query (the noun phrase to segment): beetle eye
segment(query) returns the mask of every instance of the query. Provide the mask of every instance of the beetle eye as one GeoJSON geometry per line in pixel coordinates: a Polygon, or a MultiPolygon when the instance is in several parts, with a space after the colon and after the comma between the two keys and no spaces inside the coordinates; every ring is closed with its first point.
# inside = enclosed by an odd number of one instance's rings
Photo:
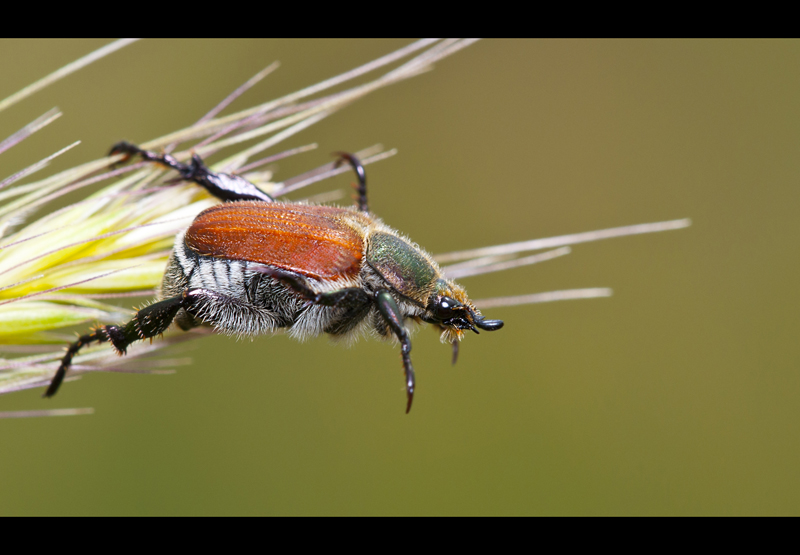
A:
{"type": "Polygon", "coordinates": [[[437,316],[442,319],[446,319],[454,317],[456,314],[457,309],[461,308],[461,304],[457,301],[447,296],[444,296],[439,298],[435,306],[435,312],[437,316]]]}

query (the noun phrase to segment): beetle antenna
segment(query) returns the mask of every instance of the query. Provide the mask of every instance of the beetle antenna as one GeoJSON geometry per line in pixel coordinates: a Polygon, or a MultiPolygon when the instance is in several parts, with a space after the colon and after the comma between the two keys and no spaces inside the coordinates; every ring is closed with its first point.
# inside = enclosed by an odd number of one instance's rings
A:
{"type": "Polygon", "coordinates": [[[475,325],[484,330],[489,331],[493,331],[501,329],[505,323],[501,320],[488,320],[481,318],[475,318],[474,321],[475,325]]]}

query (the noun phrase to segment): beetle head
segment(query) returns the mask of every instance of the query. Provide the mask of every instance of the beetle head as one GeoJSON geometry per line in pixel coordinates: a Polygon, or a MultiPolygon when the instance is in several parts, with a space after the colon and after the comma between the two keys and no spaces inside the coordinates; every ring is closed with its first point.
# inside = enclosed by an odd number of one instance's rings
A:
{"type": "Polygon", "coordinates": [[[477,328],[487,331],[494,331],[503,327],[503,320],[486,320],[474,306],[467,296],[465,290],[460,286],[449,280],[438,279],[434,293],[429,298],[427,309],[429,315],[426,321],[437,324],[443,329],[442,338],[444,342],[453,343],[462,339],[464,330],[471,330],[478,334],[477,328]]]}

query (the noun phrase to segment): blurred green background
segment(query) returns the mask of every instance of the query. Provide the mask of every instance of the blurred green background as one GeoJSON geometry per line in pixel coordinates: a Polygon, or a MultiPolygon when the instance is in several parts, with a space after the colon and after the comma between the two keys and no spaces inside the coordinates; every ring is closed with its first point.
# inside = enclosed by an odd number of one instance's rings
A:
{"type": "MultiPolygon", "coordinates": [[[[419,389],[412,412],[406,416],[398,347],[368,340],[346,349],[321,338],[302,344],[283,336],[244,342],[218,336],[195,342],[188,352],[195,362],[171,376],[93,375],[67,385],[51,403],[32,391],[0,397],[0,411],[92,406],[94,416],[0,421],[0,514],[249,514],[282,515],[339,514],[526,514],[800,514],[800,377],[797,207],[800,200],[800,44],[796,41],[530,41],[483,41],[437,64],[436,70],[371,95],[283,144],[287,147],[317,141],[321,148],[277,165],[279,180],[328,162],[332,150],[354,151],[380,142],[400,155],[369,167],[371,209],[434,253],[636,223],[691,217],[691,229],[579,245],[565,258],[532,267],[463,280],[473,298],[593,286],[613,287],[614,297],[491,310],[487,316],[506,320],[503,331],[467,337],[457,367],[449,364],[450,352],[430,330],[419,330],[413,342],[419,389]]],[[[141,41],[73,75],[0,115],[1,138],[56,105],[66,114],[57,122],[0,158],[1,178],[80,138],[84,143],[52,164],[53,172],[100,157],[119,139],[143,142],[191,124],[241,83],[276,59],[283,66],[230,108],[244,108],[332,76],[406,44],[388,41],[141,41]]],[[[0,99],[107,41],[0,41],[0,99]]],[[[347,188],[350,175],[334,183],[347,188]]],[[[329,181],[308,193],[332,188],[329,181]]]]}

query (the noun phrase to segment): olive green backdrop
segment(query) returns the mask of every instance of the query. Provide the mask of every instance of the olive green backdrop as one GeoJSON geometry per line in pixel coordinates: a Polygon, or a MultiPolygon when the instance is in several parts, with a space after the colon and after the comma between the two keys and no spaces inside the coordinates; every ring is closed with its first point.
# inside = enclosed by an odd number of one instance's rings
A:
{"type": "MultiPolygon", "coordinates": [[[[429,329],[413,337],[419,392],[407,416],[398,347],[366,340],[348,349],[321,339],[302,344],[282,336],[240,342],[220,336],[193,343],[193,364],[170,376],[94,375],[69,384],[49,403],[34,390],[0,398],[0,410],[92,406],[94,416],[0,421],[0,514],[251,514],[278,515],[338,514],[800,514],[800,377],[797,207],[800,200],[800,44],[796,41],[483,41],[439,63],[434,71],[371,95],[292,139],[287,147],[317,141],[321,149],[279,164],[278,179],[327,163],[331,150],[356,150],[379,142],[399,149],[399,156],[369,167],[371,209],[433,253],[684,216],[694,219],[691,229],[576,246],[571,256],[537,266],[462,281],[473,298],[601,285],[615,289],[612,298],[490,310],[487,316],[506,320],[504,330],[466,338],[457,367],[449,366],[450,352],[429,329]]],[[[232,107],[245,107],[319,81],[393,50],[404,42],[358,41],[142,41],[80,71],[0,115],[0,138],[56,105],[66,114],[56,123],[0,158],[1,178],[80,138],[84,143],[53,164],[53,171],[99,157],[118,139],[142,142],[191,124],[241,83],[276,59],[283,66],[232,107]]],[[[102,45],[104,41],[0,41],[0,98],[102,45]]],[[[334,183],[348,187],[350,175],[334,183]]]]}

